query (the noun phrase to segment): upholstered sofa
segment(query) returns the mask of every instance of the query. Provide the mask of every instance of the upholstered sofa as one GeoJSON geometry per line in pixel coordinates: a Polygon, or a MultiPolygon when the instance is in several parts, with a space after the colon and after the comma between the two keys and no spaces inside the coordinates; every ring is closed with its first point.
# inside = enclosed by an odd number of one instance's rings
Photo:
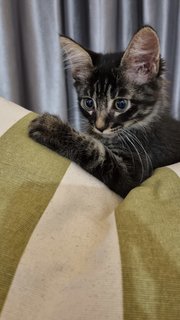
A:
{"type": "Polygon", "coordinates": [[[180,177],[180,164],[175,164],[167,168],[161,168],[155,171],[152,177],[130,192],[124,201],[100,182],[69,161],[31,140],[28,136],[27,130],[29,122],[37,115],[13,103],[0,98],[0,312],[0,320],[103,320],[138,319],[177,320],[180,316],[180,177]]]}

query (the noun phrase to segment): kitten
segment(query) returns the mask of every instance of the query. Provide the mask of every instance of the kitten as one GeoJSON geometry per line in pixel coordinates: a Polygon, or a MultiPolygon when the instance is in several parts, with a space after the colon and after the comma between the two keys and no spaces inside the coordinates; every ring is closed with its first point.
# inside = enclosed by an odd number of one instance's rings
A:
{"type": "Polygon", "coordinates": [[[61,36],[61,45],[65,59],[71,71],[78,97],[80,108],[84,115],[89,121],[89,128],[87,134],[77,132],[67,124],[63,123],[57,116],[45,114],[32,121],[29,128],[29,135],[36,141],[50,148],[63,156],[68,158],[96,177],[117,193],[123,197],[133,188],[137,186],[144,180],[150,176],[155,168],[171,164],[180,161],[180,123],[169,116],[168,103],[164,73],[164,63],[160,56],[160,48],[158,36],[152,28],[147,26],[142,28],[134,35],[125,52],[112,54],[99,54],[85,49],[70,38],[61,36]]]}

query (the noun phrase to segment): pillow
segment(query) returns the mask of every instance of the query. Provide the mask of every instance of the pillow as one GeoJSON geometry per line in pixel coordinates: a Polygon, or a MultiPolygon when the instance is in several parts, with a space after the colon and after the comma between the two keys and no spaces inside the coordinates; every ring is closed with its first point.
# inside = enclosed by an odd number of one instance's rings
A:
{"type": "Polygon", "coordinates": [[[118,231],[121,255],[122,267],[123,289],[124,315],[125,320],[132,320],[136,319],[141,320],[156,319],[160,320],[179,319],[180,311],[180,180],[178,172],[180,176],[180,163],[167,168],[162,168],[155,170],[153,176],[145,181],[141,186],[136,188],[130,192],[126,198],[116,209],[116,219],[118,231]]]}
{"type": "Polygon", "coordinates": [[[27,133],[28,124],[37,115],[1,98],[0,100],[0,217],[0,320],[35,319],[39,320],[60,319],[84,320],[97,319],[107,320],[178,319],[180,311],[180,257],[179,251],[180,245],[179,225],[180,219],[180,164],[155,170],[154,174],[140,186],[131,191],[123,201],[99,181],[68,160],[61,157],[55,153],[30,139],[27,133]]]}
{"type": "Polygon", "coordinates": [[[119,197],[112,192],[96,179],[71,162],[30,139],[27,133],[28,124],[36,115],[10,102],[0,99],[0,192],[1,197],[0,206],[0,306],[1,313],[0,319],[28,320],[33,319],[41,320],[66,319],[122,319],[122,292],[120,266],[120,255],[115,220],[114,209],[120,201],[119,197]]]}

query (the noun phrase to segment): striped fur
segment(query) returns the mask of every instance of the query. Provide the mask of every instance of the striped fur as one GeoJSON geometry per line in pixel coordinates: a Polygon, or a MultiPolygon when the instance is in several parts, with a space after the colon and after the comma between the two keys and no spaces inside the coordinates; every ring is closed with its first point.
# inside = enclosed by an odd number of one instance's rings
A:
{"type": "Polygon", "coordinates": [[[154,30],[149,27],[144,27],[138,31],[132,39],[125,53],[105,54],[98,54],[85,49],[71,39],[63,37],[61,42],[65,57],[66,63],[71,68],[78,97],[81,111],[89,121],[89,128],[87,134],[77,132],[68,125],[63,123],[58,117],[47,114],[42,115],[31,123],[29,133],[32,138],[77,163],[87,171],[102,181],[110,188],[122,196],[124,196],[134,187],[150,176],[155,168],[180,161],[180,123],[170,117],[168,109],[168,104],[166,80],[164,74],[164,62],[160,56],[159,39],[154,30]],[[125,104],[125,108],[119,109],[116,104],[120,101],[125,104]]]}

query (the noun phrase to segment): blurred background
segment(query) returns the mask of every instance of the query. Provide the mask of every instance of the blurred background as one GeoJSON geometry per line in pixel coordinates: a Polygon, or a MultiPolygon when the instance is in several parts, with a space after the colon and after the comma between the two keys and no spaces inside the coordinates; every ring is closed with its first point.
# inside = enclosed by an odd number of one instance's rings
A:
{"type": "Polygon", "coordinates": [[[144,24],[150,25],[157,30],[161,43],[161,53],[167,63],[167,76],[171,83],[170,91],[171,109],[173,116],[180,119],[180,0],[174,0],[22,0],[0,0],[0,95],[35,112],[41,113],[46,111],[60,115],[62,119],[70,121],[76,128],[80,128],[81,118],[78,109],[75,92],[72,88],[72,81],[64,75],[59,39],[58,33],[61,33],[71,37],[89,49],[99,52],[121,51],[125,49],[134,32],[144,24]]]}

